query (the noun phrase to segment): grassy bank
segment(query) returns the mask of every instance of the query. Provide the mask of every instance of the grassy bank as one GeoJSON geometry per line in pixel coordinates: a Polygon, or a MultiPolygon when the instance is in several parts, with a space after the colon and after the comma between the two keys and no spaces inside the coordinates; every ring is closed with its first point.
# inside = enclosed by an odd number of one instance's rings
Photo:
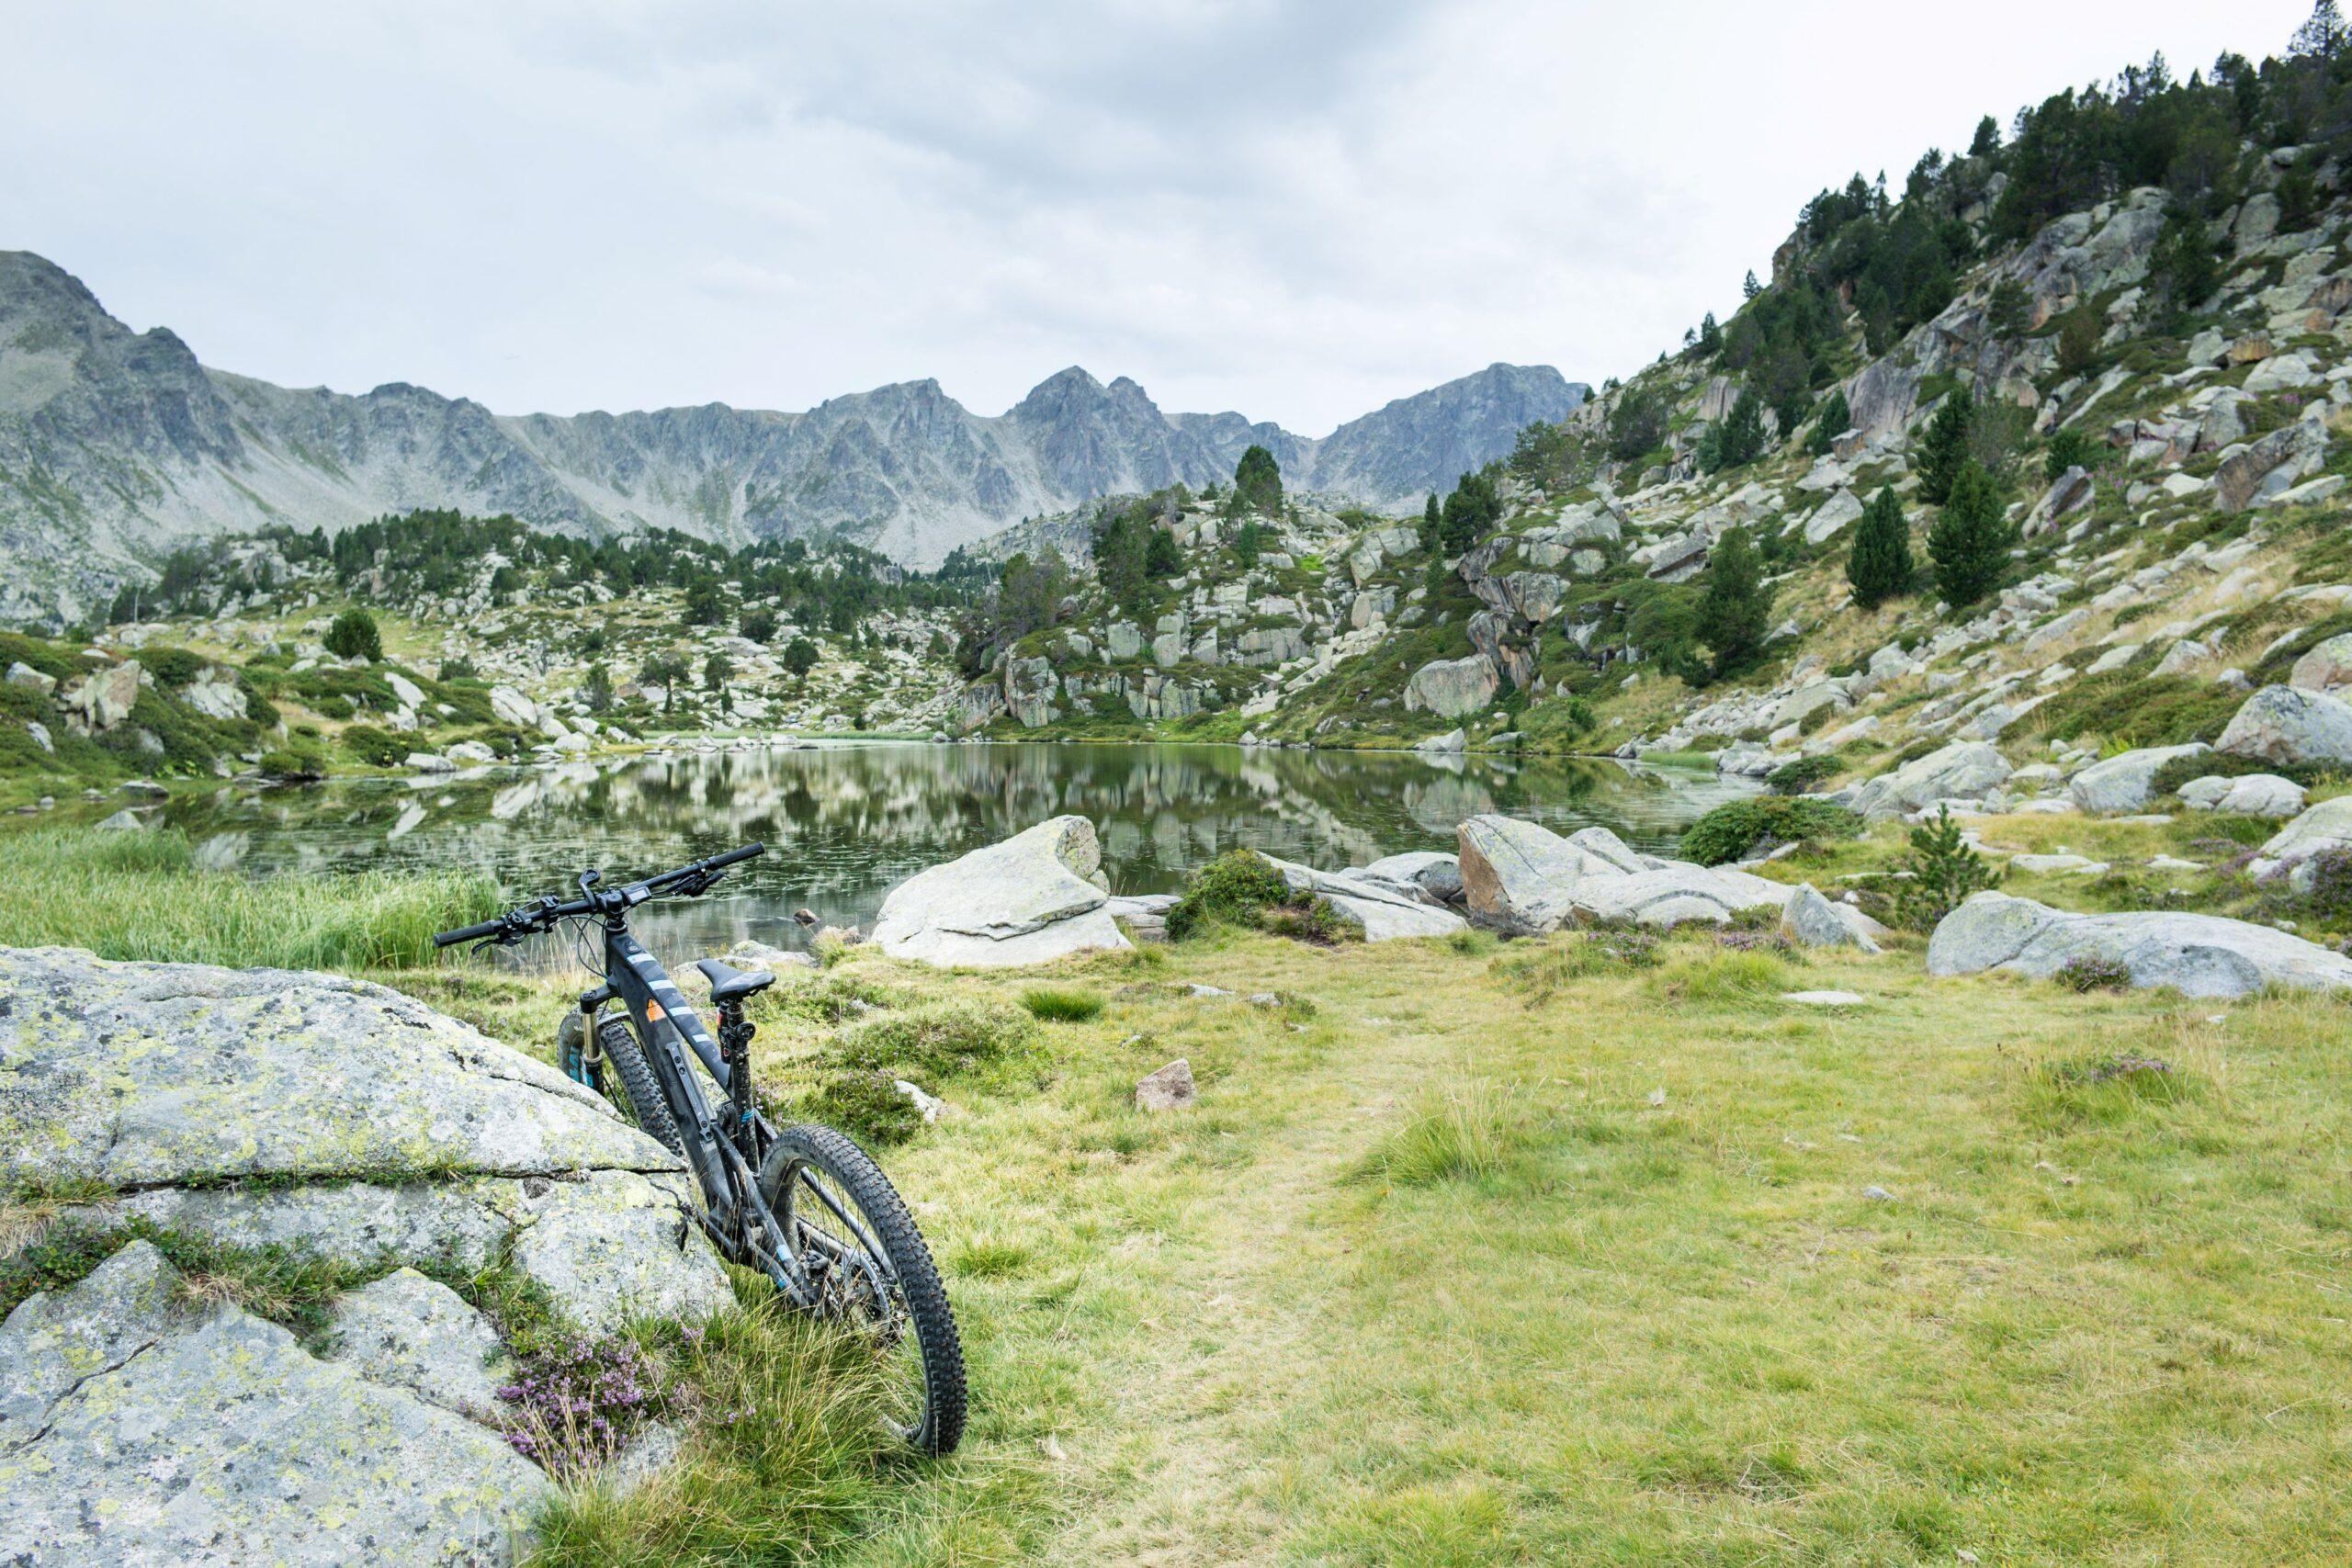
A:
{"type": "Polygon", "coordinates": [[[199,867],[187,840],[178,833],[41,829],[0,834],[0,908],[6,909],[6,941],[17,946],[67,945],[86,948],[106,958],[351,971],[373,967],[424,965],[434,962],[433,932],[482,919],[499,908],[495,884],[471,873],[422,877],[385,873],[329,876],[288,874],[262,879],[199,867]]]}
{"type": "MultiPolygon", "coordinates": [[[[2342,1332],[2352,1259],[2350,1006],[2301,996],[2214,1004],[1989,977],[1930,980],[1913,938],[1875,958],[1734,951],[1706,932],[1657,944],[1470,940],[1319,950],[1258,935],[1071,962],[1046,974],[942,976],[854,949],[820,976],[794,976],[759,1002],[763,1079],[791,1105],[845,1057],[922,1061],[953,1113],[882,1151],[945,1269],[972,1362],[973,1427],[956,1458],[913,1464],[873,1444],[838,1349],[749,1315],[729,1321],[718,1362],[673,1361],[709,1391],[680,1470],[627,1501],[579,1484],[549,1522],[548,1562],[809,1561],[878,1565],[1115,1562],[1401,1565],[1540,1562],[2326,1562],[2352,1530],[2352,1344],[2342,1332]],[[1178,1055],[1192,1063],[1200,1105],[1156,1117],[1132,1108],[1134,1080],[1178,1055]],[[1792,989],[1850,989],[1863,1003],[1822,1010],[1784,1000],[1792,989]]],[[[544,1054],[571,978],[396,965],[372,974],[544,1054]]],[[[116,860],[95,885],[167,887],[199,874],[116,860]]],[[[2174,845],[2156,829],[2112,828],[2077,846],[2120,856],[2174,845]]],[[[193,922],[158,931],[153,947],[212,940],[193,922]]],[[[1866,846],[1840,845],[1814,872],[1860,863],[1866,846]]]]}

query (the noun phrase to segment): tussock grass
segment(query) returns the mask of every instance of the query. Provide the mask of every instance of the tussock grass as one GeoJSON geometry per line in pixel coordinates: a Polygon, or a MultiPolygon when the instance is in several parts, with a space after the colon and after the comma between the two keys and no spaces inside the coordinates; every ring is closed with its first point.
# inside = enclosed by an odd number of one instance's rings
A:
{"type": "Polygon", "coordinates": [[[1102,1013],[1104,1004],[1102,998],[1093,992],[1069,987],[1040,987],[1025,989],[1021,998],[1022,1004],[1031,1016],[1043,1021],[1082,1022],[1093,1020],[1102,1013]]]}
{"type": "Polygon", "coordinates": [[[431,877],[384,873],[335,875],[285,874],[259,879],[198,867],[187,839],[171,830],[146,833],[43,829],[0,839],[0,907],[7,909],[8,941],[17,946],[65,945],[86,948],[103,958],[345,971],[434,964],[433,932],[481,920],[500,908],[497,886],[486,876],[460,873],[431,877]]]}
{"type": "Polygon", "coordinates": [[[1359,1168],[1360,1173],[1406,1186],[1430,1186],[1448,1180],[1498,1179],[1521,1166],[1532,1143],[1533,1118],[1523,1102],[1522,1092],[1488,1079],[1470,1078],[1425,1097],[1409,1122],[1386,1136],[1359,1168]]]}
{"type": "Polygon", "coordinates": [[[1659,967],[1646,983],[1650,994],[1663,1001],[1738,1005],[1775,996],[1800,984],[1800,976],[1786,960],[1772,953],[1728,951],[1675,961],[1659,967]]]}

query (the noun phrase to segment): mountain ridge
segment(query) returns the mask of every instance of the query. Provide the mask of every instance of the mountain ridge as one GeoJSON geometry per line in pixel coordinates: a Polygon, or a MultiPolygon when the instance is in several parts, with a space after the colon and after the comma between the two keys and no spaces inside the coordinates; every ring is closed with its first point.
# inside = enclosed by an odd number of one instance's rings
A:
{"type": "Polygon", "coordinates": [[[33,252],[0,252],[0,538],[20,568],[0,590],[0,621],[69,621],[179,543],[276,524],[336,530],[389,512],[443,507],[511,514],[536,526],[593,537],[670,527],[729,545],[829,534],[920,567],[1013,524],[1112,494],[1224,479],[1248,445],[1265,444],[1299,484],[1376,506],[1409,502],[1508,450],[1521,427],[1572,412],[1590,391],[1549,367],[1498,365],[1387,404],[1315,439],[1237,412],[1167,412],[1131,378],[1102,381],[1079,365],[1053,373],[1001,414],[975,414],[930,377],[836,396],[801,412],[741,408],[718,401],[650,410],[510,414],[409,381],[388,381],[361,393],[291,388],[209,366],[166,326],[134,333],[71,274],[33,252]]]}

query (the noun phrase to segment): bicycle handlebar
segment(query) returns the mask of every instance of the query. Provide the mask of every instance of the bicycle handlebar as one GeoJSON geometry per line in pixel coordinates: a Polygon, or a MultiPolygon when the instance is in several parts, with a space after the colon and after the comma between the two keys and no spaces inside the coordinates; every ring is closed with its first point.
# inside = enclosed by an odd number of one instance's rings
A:
{"type": "Polygon", "coordinates": [[[548,897],[517,908],[492,919],[435,934],[432,940],[437,948],[475,941],[510,942],[532,932],[548,930],[564,919],[619,911],[667,893],[683,892],[687,896],[700,895],[730,866],[765,853],[764,842],[755,842],[608,891],[591,891],[582,898],[560,902],[548,897]]]}

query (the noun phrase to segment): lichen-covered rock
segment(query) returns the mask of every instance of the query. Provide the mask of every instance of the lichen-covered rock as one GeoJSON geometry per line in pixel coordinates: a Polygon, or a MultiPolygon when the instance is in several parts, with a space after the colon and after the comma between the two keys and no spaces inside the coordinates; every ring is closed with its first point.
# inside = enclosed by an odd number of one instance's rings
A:
{"type": "Polygon", "coordinates": [[[2214,916],[2163,912],[2076,915],[1997,892],[1980,892],[1942,919],[1930,939],[1927,967],[1933,976],[1955,976],[2000,969],[2047,978],[2082,957],[2122,965],[2135,987],[2168,987],[2198,998],[2236,998],[2270,984],[2310,990],[2352,988],[2352,959],[2275,929],[2214,916]]]}
{"type": "Polygon", "coordinates": [[[2323,852],[2352,851],[2352,795],[2325,800],[2302,811],[2260,847],[2257,867],[2267,871],[2295,868],[2323,852]]]}
{"type": "Polygon", "coordinates": [[[2352,707],[2335,697],[2287,685],[2270,685],[2256,691],[2242,705],[2216,742],[2216,749],[2228,754],[2283,764],[2339,764],[2352,762],[2352,707]]]}
{"type": "Polygon", "coordinates": [[[175,1277],[153,1247],[134,1242],[74,1287],[28,1298],[0,1329],[0,1382],[11,1401],[0,1424],[0,1562],[210,1563],[507,1562],[526,1537],[533,1513],[555,1495],[551,1483],[495,1432],[346,1365],[310,1356],[287,1330],[225,1303],[175,1311],[175,1277]]]}
{"type": "Polygon", "coordinates": [[[1494,660],[1481,653],[1461,659],[1431,661],[1415,671],[1408,682],[1403,695],[1407,711],[1427,709],[1445,718],[1458,718],[1481,710],[1492,703],[1499,687],[1499,673],[1494,660]]]}
{"type": "Polygon", "coordinates": [[[512,1366],[503,1346],[481,1313],[447,1287],[407,1267],[346,1294],[336,1305],[333,1323],[337,1340],[329,1359],[346,1362],[375,1382],[407,1388],[438,1406],[479,1419],[494,1415],[499,1407],[498,1391],[512,1366]]]}
{"type": "Polygon", "coordinates": [[[1780,934],[1798,945],[1829,947],[1850,946],[1871,954],[1882,951],[1869,917],[1854,907],[1830,901],[1809,883],[1805,883],[1788,895],[1782,912],[1780,934]]]}
{"type": "Polygon", "coordinates": [[[1622,842],[1613,857],[1599,846],[1572,841],[1534,824],[1498,815],[1475,816],[1458,825],[1458,860],[1467,908],[1484,923],[1507,931],[1531,933],[1556,930],[1573,914],[1575,884],[1596,872],[1625,873],[1646,868],[1622,842]]]}
{"type": "Polygon", "coordinates": [[[2184,803],[2194,808],[2215,810],[2231,814],[2282,818],[2296,817],[2303,808],[2307,790],[2293,781],[2274,774],[2259,773],[2232,777],[2209,774],[2183,784],[2177,793],[2184,803]]]}
{"type": "Polygon", "coordinates": [[[17,1180],[96,1179],[118,1190],[255,1177],[336,1176],[426,1169],[525,1176],[591,1168],[667,1170],[679,1165],[661,1145],[620,1121],[601,1099],[555,1071],[407,997],[368,983],[319,974],[103,961],[77,949],[0,950],[0,1178],[17,1180]]]}
{"type": "Polygon", "coordinates": [[[910,878],[887,896],[872,936],[887,953],[940,965],[1007,966],[1042,963],[1080,951],[1132,946],[1105,907],[1109,897],[1092,824],[1084,817],[1062,816],[910,878]]]}
{"type": "Polygon", "coordinates": [[[2324,639],[2297,659],[2290,671],[2288,684],[2314,692],[2332,693],[2352,684],[2352,632],[2324,639]]]}
{"type": "Polygon", "coordinates": [[[1746,909],[1783,908],[1791,888],[1748,874],[1642,856],[1604,829],[1589,828],[1565,839],[1532,823],[1488,814],[1465,820],[1457,830],[1466,906],[1480,923],[1510,932],[1533,933],[1558,930],[1572,919],[1626,919],[1661,928],[1694,920],[1721,924],[1746,909]]]}
{"type": "Polygon", "coordinates": [[[1988,742],[1962,740],[1954,742],[1860,785],[1852,807],[1865,815],[1884,815],[1923,809],[1940,800],[1978,798],[2010,777],[2011,764],[1988,742]]]}
{"type": "Polygon", "coordinates": [[[2079,809],[2090,814],[2116,814],[2145,810],[2152,798],[2154,776],[2165,764],[2177,758],[2202,754],[2211,750],[2201,742],[2179,746],[2134,749],[2099,761],[2077,773],[2069,784],[2069,795],[2079,809]]]}

